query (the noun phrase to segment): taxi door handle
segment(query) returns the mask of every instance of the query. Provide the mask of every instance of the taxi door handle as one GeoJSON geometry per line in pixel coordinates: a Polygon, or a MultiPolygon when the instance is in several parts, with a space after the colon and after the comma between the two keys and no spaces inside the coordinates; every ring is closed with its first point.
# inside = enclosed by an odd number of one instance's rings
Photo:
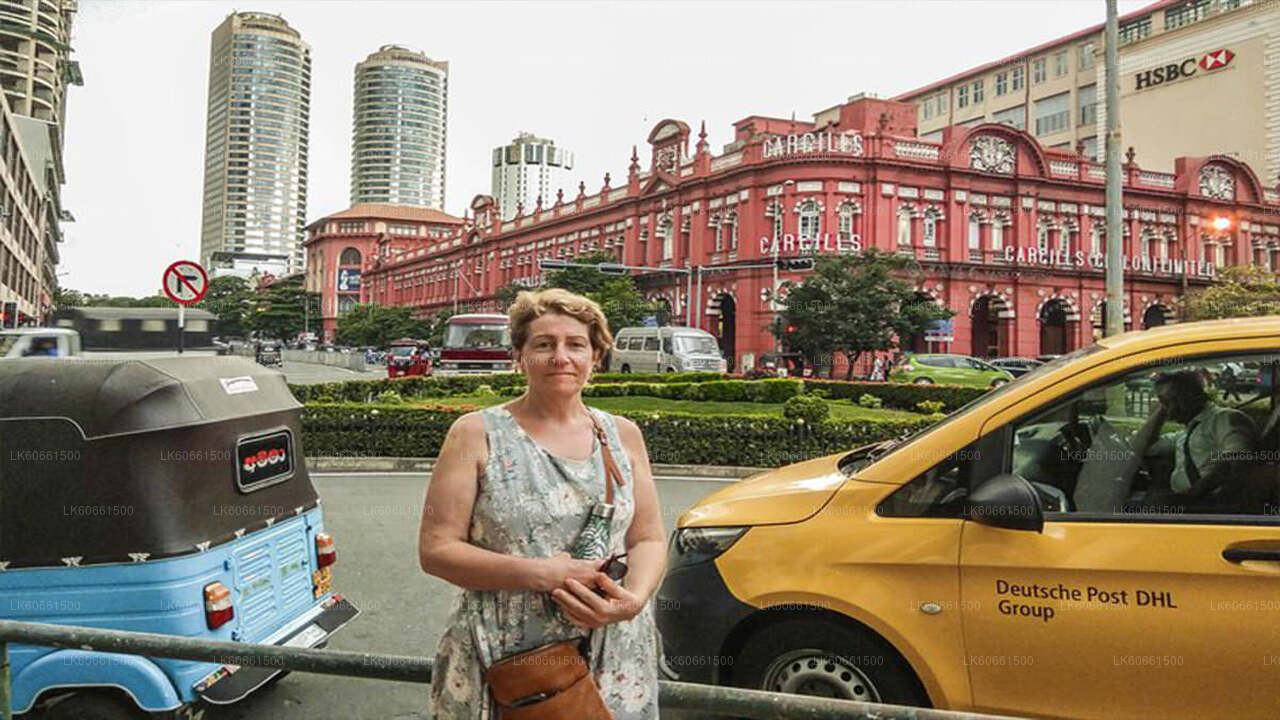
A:
{"type": "Polygon", "coordinates": [[[1235,548],[1230,548],[1223,550],[1222,555],[1224,559],[1231,562],[1253,561],[1267,561],[1280,562],[1280,550],[1267,550],[1235,548]]]}

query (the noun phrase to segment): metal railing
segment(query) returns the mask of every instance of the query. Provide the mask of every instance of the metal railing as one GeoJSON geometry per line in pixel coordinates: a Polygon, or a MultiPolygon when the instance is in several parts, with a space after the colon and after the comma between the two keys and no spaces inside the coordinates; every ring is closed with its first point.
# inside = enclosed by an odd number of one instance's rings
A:
{"type": "MultiPolygon", "coordinates": [[[[50,647],[239,665],[301,672],[427,684],[431,682],[432,660],[422,657],[333,650],[310,649],[209,640],[159,634],[0,620],[0,719],[11,720],[10,680],[7,644],[13,642],[50,647]]],[[[782,720],[788,718],[816,720],[1000,720],[998,716],[822,698],[679,682],[659,681],[659,704],[662,709],[703,711],[756,720],[782,720]]]]}

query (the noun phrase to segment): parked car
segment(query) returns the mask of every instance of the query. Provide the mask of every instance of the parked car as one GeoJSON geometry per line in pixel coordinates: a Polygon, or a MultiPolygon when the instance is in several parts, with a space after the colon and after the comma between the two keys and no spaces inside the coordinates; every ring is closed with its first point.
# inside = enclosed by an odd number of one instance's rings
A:
{"type": "Polygon", "coordinates": [[[609,371],[627,373],[653,373],[699,371],[726,372],[727,364],[713,335],[700,329],[683,327],[627,327],[619,330],[609,357],[609,371]]]}
{"type": "Polygon", "coordinates": [[[889,379],[894,382],[907,382],[917,384],[949,384],[984,387],[998,387],[1013,380],[1014,376],[1009,372],[996,367],[985,361],[968,356],[948,354],[906,354],[890,374],[889,379]]]}
{"type": "Polygon", "coordinates": [[[1044,361],[1029,358],[1015,357],[1008,357],[1006,358],[998,358],[990,360],[989,364],[999,369],[1009,372],[1013,377],[1017,378],[1038,367],[1044,364],[1044,361]]]}
{"type": "MultiPolygon", "coordinates": [[[[1221,476],[1221,484],[1201,498],[1171,497],[1147,457],[1133,451],[1154,407],[1127,401],[1132,387],[1153,384],[1159,373],[1211,378],[1228,362],[1255,362],[1273,376],[1280,368],[1280,317],[1171,325],[1112,337],[1049,362],[909,438],[888,440],[758,474],[708,495],[679,518],[654,613],[663,638],[662,672],[674,680],[1011,716],[1072,718],[1267,717],[1275,715],[1275,695],[1256,691],[1274,684],[1276,668],[1258,659],[1280,644],[1280,623],[1261,607],[1280,606],[1280,517],[1276,513],[1280,471],[1280,395],[1269,395],[1251,410],[1259,438],[1241,453],[1248,470],[1221,476]]],[[[1153,430],[1174,433],[1187,428],[1171,421],[1153,430]]],[[[1166,459],[1182,451],[1172,442],[1162,452],[1166,459]]]]}
{"type": "Polygon", "coordinates": [[[283,362],[283,352],[279,342],[267,340],[268,341],[259,341],[255,346],[255,359],[258,364],[270,367],[282,368],[283,362]]]}
{"type": "Polygon", "coordinates": [[[82,354],[80,334],[76,330],[65,328],[34,328],[28,327],[0,331],[0,358],[13,358],[39,356],[48,357],[70,357],[82,354]]]}
{"type": "MultiPolygon", "coordinates": [[[[189,357],[151,359],[70,359],[54,362],[23,358],[0,363],[0,478],[5,502],[0,505],[0,598],[0,619],[166,634],[185,638],[315,648],[359,613],[333,589],[337,553],[304,459],[301,408],[279,373],[268,372],[242,357],[189,357]]],[[[23,717],[62,720],[198,717],[206,705],[238,702],[280,674],[280,668],[239,666],[231,656],[224,662],[193,661],[14,643],[8,645],[12,710],[23,717]]]]}

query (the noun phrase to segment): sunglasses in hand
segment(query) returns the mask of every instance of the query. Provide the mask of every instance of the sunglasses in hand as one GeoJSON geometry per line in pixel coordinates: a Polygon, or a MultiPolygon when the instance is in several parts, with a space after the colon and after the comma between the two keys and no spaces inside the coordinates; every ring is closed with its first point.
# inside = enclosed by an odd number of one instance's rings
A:
{"type": "MultiPolygon", "coordinates": [[[[621,582],[626,575],[628,570],[628,566],[624,559],[627,555],[626,552],[610,556],[598,569],[615,582],[621,582]]],[[[596,592],[601,595],[605,594],[597,588],[596,592]]]]}

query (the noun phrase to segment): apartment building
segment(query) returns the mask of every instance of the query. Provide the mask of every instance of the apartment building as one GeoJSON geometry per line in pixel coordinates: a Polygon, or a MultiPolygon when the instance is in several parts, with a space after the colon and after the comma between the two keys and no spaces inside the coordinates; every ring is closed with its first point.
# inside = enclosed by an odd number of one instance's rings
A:
{"type": "MultiPolygon", "coordinates": [[[[1243,161],[1275,181],[1280,162],[1280,63],[1266,67],[1265,58],[1280,49],[1280,3],[1275,0],[1162,0],[1120,18],[1120,47],[1122,140],[1148,168],[1172,169],[1174,157],[1221,154],[1243,161]]],[[[916,104],[920,137],[940,140],[944,126],[998,122],[1026,131],[1048,148],[1076,150],[1090,159],[1101,159],[1104,152],[1105,24],[1100,23],[897,96],[895,100],[916,104]]]]}

